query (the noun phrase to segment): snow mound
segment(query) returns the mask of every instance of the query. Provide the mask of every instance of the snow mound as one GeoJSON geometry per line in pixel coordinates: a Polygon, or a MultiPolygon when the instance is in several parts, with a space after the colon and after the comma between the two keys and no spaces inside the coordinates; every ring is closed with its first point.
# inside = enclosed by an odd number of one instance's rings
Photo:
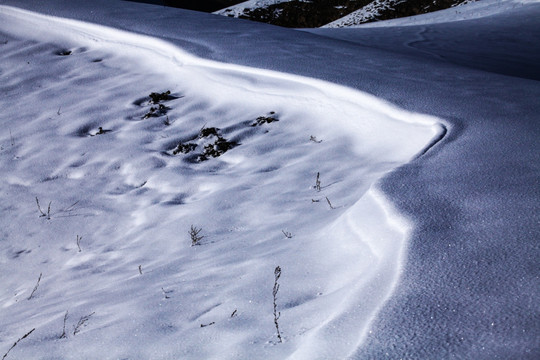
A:
{"type": "Polygon", "coordinates": [[[410,225],[396,213],[376,188],[375,182],[387,172],[415,157],[443,131],[438,119],[404,112],[371,96],[347,88],[314,79],[203,60],[161,40],[116,29],[0,6],[0,84],[2,113],[0,143],[2,209],[0,241],[0,269],[2,288],[0,295],[0,347],[6,349],[31,328],[37,329],[9,353],[12,358],[119,358],[186,359],[221,358],[310,359],[347,356],[362,342],[368,325],[396,285],[410,225]],[[276,301],[283,344],[279,343],[274,322],[272,289],[277,265],[283,270],[276,301]]]}

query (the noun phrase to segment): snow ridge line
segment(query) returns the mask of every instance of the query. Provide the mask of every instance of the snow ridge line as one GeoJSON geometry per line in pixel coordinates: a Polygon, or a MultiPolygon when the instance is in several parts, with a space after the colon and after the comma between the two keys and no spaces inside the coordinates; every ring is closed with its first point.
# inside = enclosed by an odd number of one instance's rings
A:
{"type": "MultiPolygon", "coordinates": [[[[6,15],[16,20],[35,23],[36,27],[41,29],[39,33],[34,32],[25,34],[31,38],[47,41],[47,33],[52,32],[70,41],[80,41],[77,36],[100,47],[116,51],[118,46],[126,46],[137,54],[147,51],[151,51],[153,55],[151,62],[147,64],[152,70],[169,74],[171,70],[170,65],[171,61],[178,66],[186,66],[245,74],[256,75],[261,77],[298,83],[312,87],[315,92],[355,105],[361,102],[369,102],[372,109],[404,122],[437,127],[440,120],[433,117],[423,115],[407,114],[395,106],[372,95],[341,85],[314,78],[233,64],[222,63],[197,57],[188,53],[171,43],[158,38],[109,27],[81,21],[40,14],[33,12],[4,5],[0,5],[0,15],[6,15]],[[63,32],[51,30],[53,23],[56,28],[60,28],[63,32]],[[166,66],[158,66],[156,54],[161,58],[159,62],[166,66]]],[[[15,34],[19,31],[12,27],[4,30],[15,34]]],[[[142,57],[136,57],[140,62],[142,57]]]]}
{"type": "Polygon", "coordinates": [[[429,144],[420,152],[415,156],[415,159],[419,158],[423,156],[444,139],[448,132],[448,125],[446,125],[442,123],[439,124],[440,128],[439,134],[435,136],[429,144]]]}

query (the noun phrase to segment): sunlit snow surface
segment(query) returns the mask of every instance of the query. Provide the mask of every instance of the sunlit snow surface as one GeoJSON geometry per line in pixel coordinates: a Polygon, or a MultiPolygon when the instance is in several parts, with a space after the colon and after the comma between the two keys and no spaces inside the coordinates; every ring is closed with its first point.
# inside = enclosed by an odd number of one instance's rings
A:
{"type": "Polygon", "coordinates": [[[0,255],[1,292],[0,297],[0,353],[6,352],[14,341],[33,328],[37,329],[10,352],[10,358],[199,359],[341,358],[355,350],[365,334],[366,328],[397,282],[410,225],[396,213],[374,184],[383,174],[415,157],[443,131],[439,120],[399,110],[368,95],[322,81],[199,59],[164,41],[111,28],[45,16],[4,6],[0,7],[1,145],[0,157],[2,205],[0,255]],[[197,161],[207,139],[200,139],[201,129],[213,127],[236,146],[219,157],[197,161]],[[278,344],[272,311],[275,266],[282,267],[277,304],[283,343],[278,344]],[[149,94],[170,90],[172,95],[160,103],[165,107],[153,112],[149,94]],[[198,143],[193,154],[172,154],[179,143],[198,143]],[[188,232],[191,225],[202,229],[200,245],[192,246],[188,232]],[[262,116],[279,120],[258,125],[256,119],[262,116]],[[320,190],[315,187],[319,172],[320,190]]]}
{"type": "Polygon", "coordinates": [[[237,17],[243,15],[246,10],[249,11],[259,8],[268,7],[272,5],[292,1],[290,0],[248,0],[235,5],[229,6],[229,7],[213,12],[216,14],[228,16],[232,16],[237,17]]]}
{"type": "Polygon", "coordinates": [[[384,21],[371,21],[379,14],[379,10],[392,9],[394,5],[399,3],[399,0],[375,0],[366,6],[347,15],[324,26],[325,28],[348,27],[365,27],[407,26],[440,23],[446,22],[468,20],[480,18],[519,8],[525,5],[540,2],[537,0],[473,0],[469,2],[465,2],[457,6],[435,12],[414,16],[398,18],[384,21]]]}

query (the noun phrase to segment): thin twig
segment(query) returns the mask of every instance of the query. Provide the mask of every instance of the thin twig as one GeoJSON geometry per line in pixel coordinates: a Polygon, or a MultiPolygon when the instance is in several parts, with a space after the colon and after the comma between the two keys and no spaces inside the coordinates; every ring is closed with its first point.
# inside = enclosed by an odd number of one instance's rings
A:
{"type": "Polygon", "coordinates": [[[77,235],[77,240],[76,238],[78,249],[78,251],[81,252],[82,250],[80,246],[80,241],[82,240],[82,236],[77,235]]]}
{"type": "Polygon", "coordinates": [[[73,208],[81,201],[79,200],[77,201],[62,211],[65,212],[72,212],[70,211],[74,210],[73,208]]]}
{"type": "Polygon", "coordinates": [[[35,329],[34,327],[33,329],[28,332],[16,341],[4,355],[3,354],[2,360],[4,360],[12,349],[22,340],[29,336],[35,329]]]}
{"type": "Polygon", "coordinates": [[[206,122],[199,131],[199,134],[204,130],[207,124],[206,122]]]}
{"type": "Polygon", "coordinates": [[[32,292],[28,298],[27,300],[31,300],[34,294],[38,288],[40,283],[40,281],[42,277],[42,273],[40,273],[39,277],[35,286],[32,292]]]}
{"type": "Polygon", "coordinates": [[[275,276],[275,280],[273,290],[273,308],[274,322],[276,329],[279,342],[282,343],[282,340],[279,328],[278,321],[280,317],[280,312],[277,312],[277,294],[279,290],[279,286],[278,281],[281,275],[281,268],[277,265],[274,272],[275,276]]]}
{"type": "Polygon", "coordinates": [[[317,174],[315,188],[318,192],[319,191],[321,190],[320,173],[318,172],[317,174]]]}
{"type": "Polygon", "coordinates": [[[333,206],[328,198],[329,197],[325,197],[327,201],[327,202],[331,209],[335,209],[335,207],[333,206]]]}
{"type": "Polygon", "coordinates": [[[292,233],[288,232],[285,232],[283,229],[282,232],[285,236],[285,237],[290,239],[291,237],[292,239],[292,233]]]}
{"type": "Polygon", "coordinates": [[[173,290],[165,290],[163,287],[161,288],[164,295],[165,300],[166,299],[170,299],[170,296],[168,294],[173,292],[173,290]]]}
{"type": "Polygon", "coordinates": [[[88,321],[91,316],[95,314],[95,312],[92,312],[91,314],[84,316],[80,318],[77,324],[74,328],[73,335],[75,335],[79,333],[81,329],[82,326],[88,321]]]}
{"type": "Polygon", "coordinates": [[[66,328],[66,324],[68,316],[68,312],[67,310],[64,316],[63,325],[63,331],[59,338],[61,339],[66,338],[67,338],[66,328]]]}
{"type": "Polygon", "coordinates": [[[38,197],[36,197],[36,201],[39,212],[41,213],[40,217],[45,217],[47,216],[42,210],[39,203],[38,197]]]}

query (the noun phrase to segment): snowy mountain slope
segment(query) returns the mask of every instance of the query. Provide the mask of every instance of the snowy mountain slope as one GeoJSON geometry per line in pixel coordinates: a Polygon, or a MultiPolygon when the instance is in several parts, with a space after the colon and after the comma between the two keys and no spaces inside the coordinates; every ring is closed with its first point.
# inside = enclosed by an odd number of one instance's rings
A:
{"type": "Polygon", "coordinates": [[[474,1],[475,0],[398,0],[321,0],[307,1],[297,0],[250,0],[214,12],[214,13],[231,17],[236,17],[288,27],[297,28],[311,28],[324,26],[337,27],[345,27],[366,22],[406,17],[435,11],[474,1]]]}
{"type": "Polygon", "coordinates": [[[503,1],[495,0],[465,1],[450,8],[413,16],[398,17],[387,19],[383,17],[383,11],[392,12],[396,4],[400,2],[396,0],[376,0],[360,9],[324,26],[326,28],[336,28],[361,26],[366,27],[391,26],[418,25],[472,19],[489,16],[514,9],[525,4],[537,2],[537,0],[517,0],[503,1]],[[465,4],[467,8],[462,8],[465,4]]]}
{"type": "Polygon", "coordinates": [[[377,19],[381,15],[383,11],[390,11],[394,10],[394,6],[402,0],[376,0],[366,5],[359,9],[341,18],[331,22],[323,26],[332,28],[335,27],[349,27],[365,23],[368,23],[377,19]]]}
{"type": "Polygon", "coordinates": [[[234,15],[236,17],[242,13],[244,9],[252,9],[258,7],[266,6],[282,2],[291,1],[289,0],[250,0],[244,1],[239,3],[220,10],[213,12],[216,14],[230,16],[234,15]]]}
{"type": "MultiPolygon", "coordinates": [[[[368,325],[396,285],[409,226],[372,185],[383,174],[412,158],[442,132],[436,119],[405,112],[357,91],[317,80],[202,60],[158,39],[96,25],[41,15],[4,6],[0,7],[1,26],[2,126],[10,131],[3,134],[1,158],[2,180],[2,325],[1,341],[4,349],[32,328],[36,330],[9,353],[12,358],[254,358],[314,358],[343,357],[353,352],[364,337],[368,325]],[[278,343],[272,317],[273,269],[279,265],[283,269],[277,301],[283,345],[278,343]],[[194,247],[188,233],[191,225],[205,236],[194,247]]],[[[109,9],[122,9],[118,2],[109,9]]]]}
{"type": "Polygon", "coordinates": [[[161,5],[181,8],[191,10],[208,12],[212,12],[242,2],[242,0],[176,0],[136,0],[136,1],[161,5]]]}
{"type": "Polygon", "coordinates": [[[292,0],[248,0],[232,6],[214,12],[215,14],[227,16],[238,17],[243,14],[247,10],[252,10],[254,9],[268,7],[268,6],[281,3],[290,1],[292,0]]]}

